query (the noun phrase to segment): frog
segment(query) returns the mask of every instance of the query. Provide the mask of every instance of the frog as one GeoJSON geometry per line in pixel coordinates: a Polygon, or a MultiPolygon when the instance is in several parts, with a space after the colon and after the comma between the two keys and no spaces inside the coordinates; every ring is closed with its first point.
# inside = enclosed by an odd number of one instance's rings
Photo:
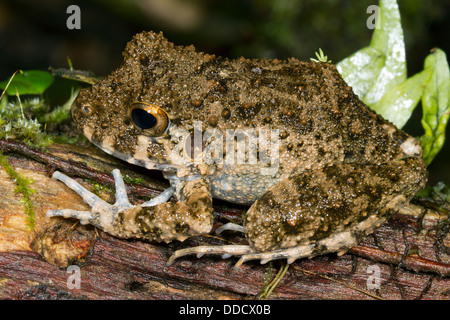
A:
{"type": "Polygon", "coordinates": [[[374,231],[414,197],[426,184],[426,170],[419,141],[383,118],[361,101],[331,63],[296,59],[240,58],[232,59],[202,52],[191,46],[174,45],[160,32],[145,31],[134,36],[124,49],[122,64],[108,76],[90,87],[82,89],[71,108],[72,119],[90,142],[105,152],[126,162],[154,171],[160,171],[171,186],[156,197],[140,204],[130,204],[120,170],[112,170],[115,181],[116,201],[110,204],[96,196],[69,177],[57,171],[53,176],[79,194],[90,207],[90,212],[56,208],[47,212],[48,217],[75,218],[83,224],[90,224],[118,238],[170,243],[212,233],[214,221],[213,201],[217,199],[246,206],[242,225],[226,223],[216,231],[242,232],[249,244],[209,245],[189,247],[175,251],[167,262],[168,266],[183,256],[213,254],[223,258],[238,257],[235,268],[250,260],[258,260],[262,263],[284,258],[290,264],[299,259],[334,253],[342,255],[374,231]]]}

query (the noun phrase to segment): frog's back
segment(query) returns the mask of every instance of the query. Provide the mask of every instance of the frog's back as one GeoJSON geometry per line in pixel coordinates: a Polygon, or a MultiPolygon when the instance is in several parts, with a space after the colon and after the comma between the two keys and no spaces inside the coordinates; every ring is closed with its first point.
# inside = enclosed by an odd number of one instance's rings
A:
{"type": "Polygon", "coordinates": [[[132,205],[126,195],[126,188],[119,170],[113,170],[116,188],[116,202],[111,205],[97,197],[70,178],[58,172],[53,175],[79,194],[92,207],[92,211],[51,210],[46,215],[76,218],[83,224],[89,223],[119,238],[138,238],[154,241],[182,241],[189,237],[207,234],[212,230],[214,219],[212,197],[252,205],[243,218],[243,229],[233,224],[224,227],[243,231],[250,245],[205,246],[177,251],[168,262],[187,254],[214,254],[242,256],[237,265],[247,260],[258,259],[263,263],[276,259],[287,258],[290,264],[296,259],[334,252],[343,253],[385,221],[412,198],[426,183],[426,172],[419,143],[377,115],[364,105],[345,83],[334,66],[326,63],[302,62],[295,59],[282,60],[246,59],[229,60],[198,52],[192,47],[173,46],[160,34],[145,32],[136,36],[126,47],[122,66],[105,79],[91,87],[81,90],[72,108],[72,116],[87,138],[103,150],[123,160],[151,169],[161,170],[172,185],[160,195],[140,205],[132,205]],[[213,154],[226,157],[223,162],[196,161],[214,158],[213,154]],[[221,145],[220,133],[227,135],[228,130],[235,133],[221,145]],[[270,140],[260,138],[268,131],[272,131],[270,140]],[[241,163],[233,163],[235,151],[237,160],[246,160],[241,163]],[[240,130],[249,130],[239,136],[234,134],[240,130]],[[173,195],[176,201],[168,201],[173,195]]]}
{"type": "MultiPolygon", "coordinates": [[[[225,178],[232,189],[251,190],[240,196],[251,201],[257,198],[271,185],[294,170],[316,169],[336,163],[380,163],[399,158],[404,155],[399,145],[409,137],[369,109],[353,92],[338,73],[334,65],[328,63],[304,62],[293,58],[284,60],[254,59],[241,58],[233,60],[199,52],[192,46],[176,46],[165,39],[161,33],[144,32],[135,36],[125,49],[123,65],[99,84],[92,87],[89,98],[104,106],[118,106],[108,112],[118,118],[127,119],[129,105],[134,101],[150,102],[164,109],[174,127],[191,131],[196,121],[202,122],[202,131],[210,129],[218,130],[224,134],[229,129],[279,130],[279,147],[277,171],[272,178],[258,174],[245,166],[218,167],[213,178],[217,178],[216,195],[231,201],[236,197],[221,186],[225,178]]],[[[114,144],[114,150],[136,159],[136,138],[123,140],[114,144]]],[[[135,129],[130,125],[126,133],[108,134],[111,139],[122,136],[132,136],[135,129]]],[[[148,159],[152,159],[156,156],[149,151],[148,159]]],[[[99,130],[103,127],[99,124],[91,127],[99,130]]],[[[84,98],[79,97],[80,105],[84,103],[84,98]]]]}
{"type": "Polygon", "coordinates": [[[304,62],[293,58],[287,60],[245,59],[223,62],[224,69],[234,69],[235,78],[225,82],[227,86],[236,88],[236,91],[241,93],[233,109],[237,124],[256,127],[276,128],[280,130],[281,151],[292,161],[297,162],[304,168],[317,167],[336,162],[371,163],[382,163],[404,155],[399,145],[410,136],[398,129],[366,106],[345,82],[331,63],[304,62]]]}
{"type": "Polygon", "coordinates": [[[168,115],[172,129],[182,129],[194,134],[195,123],[201,122],[201,131],[217,130],[225,136],[227,131],[235,129],[250,130],[259,133],[261,129],[278,130],[278,143],[276,170],[269,174],[263,174],[252,166],[218,164],[208,167],[189,166],[181,168],[185,175],[195,176],[200,173],[210,178],[214,196],[231,201],[250,204],[261,196],[272,185],[296,171],[319,169],[336,163],[382,163],[405,156],[401,146],[409,137],[369,109],[353,92],[338,73],[334,65],[326,63],[304,62],[293,58],[284,60],[254,59],[241,58],[233,60],[199,52],[192,46],[176,46],[165,39],[161,33],[144,32],[135,36],[125,47],[123,64],[105,79],[88,89],[82,90],[72,111],[75,120],[88,138],[104,150],[124,160],[150,168],[175,171],[180,178],[180,168],[175,169],[168,156],[177,146],[166,136],[150,138],[132,123],[130,108],[137,101],[154,105],[168,115]],[[83,114],[85,109],[93,111],[87,116],[83,114]]]}
{"type": "Polygon", "coordinates": [[[133,58],[123,60],[136,64],[129,72],[138,77],[138,81],[142,87],[133,99],[146,99],[162,106],[167,106],[175,124],[182,127],[192,125],[193,121],[203,121],[204,129],[217,128],[223,132],[227,129],[242,128],[258,128],[279,129],[281,160],[285,157],[307,168],[336,161],[359,162],[381,162],[400,157],[401,151],[397,141],[405,141],[409,137],[369,109],[353,92],[345,82],[332,64],[300,61],[293,58],[284,60],[272,59],[240,59],[232,60],[196,51],[194,47],[175,46],[164,38],[162,33],[145,32],[138,35],[128,44],[126,53],[133,58]]]}

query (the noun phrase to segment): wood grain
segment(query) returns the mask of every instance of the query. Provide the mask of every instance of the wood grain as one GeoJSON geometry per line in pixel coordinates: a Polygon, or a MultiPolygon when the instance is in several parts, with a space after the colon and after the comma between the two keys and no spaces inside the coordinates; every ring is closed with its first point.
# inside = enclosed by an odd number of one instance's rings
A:
{"type": "MultiPolygon", "coordinates": [[[[183,243],[158,244],[134,240],[117,239],[89,226],[81,226],[74,220],[45,218],[46,210],[59,208],[86,209],[86,205],[75,193],[49,176],[56,169],[68,173],[90,189],[93,181],[112,186],[110,171],[117,166],[127,174],[144,179],[144,185],[128,185],[132,201],[143,201],[157,194],[166,186],[159,175],[140,170],[94,150],[64,145],[55,145],[45,151],[33,149],[16,141],[1,140],[0,148],[18,173],[33,180],[31,187],[36,190],[32,197],[36,219],[35,229],[28,229],[20,195],[14,192],[15,184],[0,167],[0,299],[253,299],[257,298],[267,281],[273,278],[284,262],[279,260],[265,266],[253,261],[237,269],[233,268],[236,258],[224,260],[217,256],[185,257],[175,261],[170,267],[166,265],[167,259],[176,249],[203,244],[245,243],[245,239],[239,234],[228,232],[221,237],[207,236],[189,239],[183,243]],[[71,272],[67,273],[67,267],[76,263],[80,269],[80,288],[70,289],[71,272]]],[[[330,255],[295,261],[270,295],[269,299],[450,299],[450,223],[448,218],[449,204],[418,199],[415,203],[403,209],[359,245],[342,256],[330,255]],[[373,276],[379,275],[378,286],[373,276]],[[369,283],[375,283],[376,288],[371,288],[369,283]]],[[[245,208],[217,202],[215,206],[216,227],[228,221],[238,222],[245,208]]],[[[113,201],[113,190],[106,189],[100,193],[107,201],[113,201]]]]}

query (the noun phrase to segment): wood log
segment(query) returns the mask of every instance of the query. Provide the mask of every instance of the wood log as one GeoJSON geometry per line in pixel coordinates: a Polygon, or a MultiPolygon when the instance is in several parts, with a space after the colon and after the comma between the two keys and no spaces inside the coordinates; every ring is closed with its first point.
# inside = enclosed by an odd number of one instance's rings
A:
{"type": "MultiPolygon", "coordinates": [[[[276,286],[271,283],[280,270],[285,270],[285,262],[281,260],[262,265],[256,261],[247,262],[239,268],[233,268],[237,258],[223,259],[217,256],[184,257],[167,266],[167,259],[175,250],[196,245],[212,244],[245,243],[243,235],[228,231],[220,237],[210,235],[188,239],[184,242],[162,243],[117,239],[91,226],[81,226],[75,220],[44,217],[47,210],[61,208],[84,210],[88,208],[81,198],[61,183],[50,178],[53,170],[60,170],[70,175],[90,189],[96,189],[105,200],[113,201],[114,194],[111,170],[118,166],[125,175],[135,178],[127,186],[133,202],[144,201],[157,194],[168,185],[159,174],[126,164],[95,149],[68,145],[53,145],[44,151],[32,148],[18,141],[0,140],[0,149],[13,167],[20,175],[34,180],[30,187],[37,191],[31,196],[36,224],[30,229],[20,193],[15,192],[17,186],[4,169],[0,167],[0,299],[253,299],[258,298],[281,299],[450,299],[450,235],[449,204],[423,199],[417,199],[399,212],[373,234],[342,256],[331,254],[310,259],[302,259],[292,264],[276,286]],[[98,185],[106,185],[111,188],[98,189],[98,185]]],[[[216,228],[229,221],[239,222],[245,207],[215,201],[216,228]]]]}

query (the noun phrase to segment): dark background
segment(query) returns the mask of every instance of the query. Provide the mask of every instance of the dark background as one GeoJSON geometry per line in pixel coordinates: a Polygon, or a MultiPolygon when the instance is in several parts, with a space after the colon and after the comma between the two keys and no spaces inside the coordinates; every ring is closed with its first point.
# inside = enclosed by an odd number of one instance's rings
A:
{"type": "MultiPolygon", "coordinates": [[[[76,1],[58,0],[27,1],[23,0],[1,0],[0,5],[0,81],[7,78],[18,69],[46,69],[50,66],[57,68],[68,67],[67,60],[69,56],[75,69],[90,70],[100,76],[106,75],[119,66],[123,48],[133,35],[144,30],[163,31],[166,37],[175,44],[194,45],[202,51],[230,57],[255,57],[284,58],[293,56],[301,60],[309,60],[320,47],[334,64],[370,43],[372,32],[366,26],[367,15],[366,10],[369,5],[378,4],[377,0],[320,0],[128,0],[109,1],[105,0],[76,1]],[[66,10],[70,4],[77,4],[81,10],[81,30],[69,30],[66,26],[67,15],[66,10]]],[[[423,69],[424,60],[432,47],[439,47],[450,56],[450,0],[398,0],[404,31],[409,77],[423,69]]],[[[450,128],[446,144],[429,168],[431,186],[440,180],[450,183],[450,128]]],[[[421,111],[418,106],[404,130],[415,136],[420,136],[423,132],[420,125],[421,111]]],[[[52,87],[54,91],[66,92],[57,82],[52,87]]]]}

